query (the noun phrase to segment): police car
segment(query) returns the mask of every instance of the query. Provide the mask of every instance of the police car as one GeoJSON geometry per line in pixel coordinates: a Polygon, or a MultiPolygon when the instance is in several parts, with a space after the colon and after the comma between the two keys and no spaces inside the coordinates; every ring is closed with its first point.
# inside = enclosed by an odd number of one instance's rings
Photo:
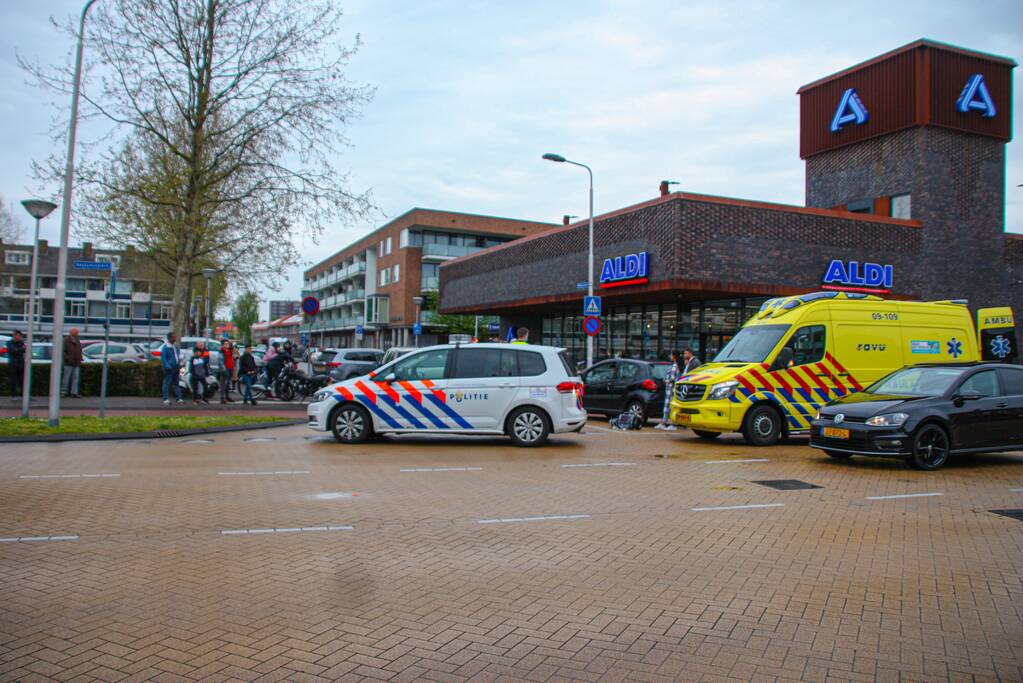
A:
{"type": "Polygon", "coordinates": [[[390,433],[506,434],[518,446],[531,447],[543,445],[551,433],[579,431],[587,420],[582,404],[583,385],[561,349],[541,345],[491,344],[452,344],[426,347],[385,364],[371,374],[337,383],[317,392],[308,408],[309,428],[320,431],[331,431],[339,442],[349,444],[363,443],[375,435],[390,433]]]}

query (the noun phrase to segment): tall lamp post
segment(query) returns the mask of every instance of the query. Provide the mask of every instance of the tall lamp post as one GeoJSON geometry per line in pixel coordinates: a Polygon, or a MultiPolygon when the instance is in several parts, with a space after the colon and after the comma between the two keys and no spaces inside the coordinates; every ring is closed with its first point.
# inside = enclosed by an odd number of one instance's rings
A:
{"type": "MultiPolygon", "coordinates": [[[[594,193],[593,184],[593,173],[589,166],[581,163],[569,160],[560,154],[546,153],[542,158],[549,161],[560,163],[566,163],[586,169],[589,175],[589,216],[588,239],[588,267],[587,288],[588,296],[593,296],[594,264],[594,251],[593,202],[594,193]]],[[[592,366],[593,360],[594,337],[587,334],[586,347],[586,367],[592,366]]]]}
{"type": "MultiPolygon", "coordinates": [[[[54,350],[62,348],[67,266],[67,256],[74,173],[74,160],[84,43],[85,24],[88,12],[96,0],[87,0],[81,13],[74,72],[67,154],[62,202],[61,231],[54,305],[53,340],[54,350]]],[[[59,424],[63,353],[58,351],[52,354],[50,385],[48,425],[56,428],[59,424]]]]}
{"type": "Polygon", "coordinates": [[[205,335],[207,339],[211,339],[212,325],[211,313],[212,295],[212,280],[214,276],[218,271],[212,268],[206,268],[201,272],[207,281],[206,302],[205,316],[206,322],[205,335]]]}
{"type": "Polygon", "coordinates": [[[35,199],[21,201],[26,210],[35,220],[35,234],[33,242],[29,295],[29,312],[27,320],[27,346],[28,352],[24,367],[22,407],[22,417],[29,417],[32,382],[32,351],[33,347],[37,300],[38,250],[40,226],[40,221],[57,208],[56,204],[45,200],[35,199]]]}
{"type": "MultiPolygon", "coordinates": [[[[423,296],[416,296],[412,298],[416,308],[416,325],[421,331],[421,308],[425,300],[423,296]]],[[[419,335],[414,334],[415,349],[419,347],[419,335]]]]}

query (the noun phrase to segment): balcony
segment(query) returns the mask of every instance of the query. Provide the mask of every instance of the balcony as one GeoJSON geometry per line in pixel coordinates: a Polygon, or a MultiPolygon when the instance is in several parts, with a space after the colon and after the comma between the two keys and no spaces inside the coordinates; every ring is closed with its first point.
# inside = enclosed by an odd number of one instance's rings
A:
{"type": "Polygon", "coordinates": [[[443,261],[480,251],[484,247],[429,243],[422,246],[422,256],[423,260],[434,260],[443,261]]]}

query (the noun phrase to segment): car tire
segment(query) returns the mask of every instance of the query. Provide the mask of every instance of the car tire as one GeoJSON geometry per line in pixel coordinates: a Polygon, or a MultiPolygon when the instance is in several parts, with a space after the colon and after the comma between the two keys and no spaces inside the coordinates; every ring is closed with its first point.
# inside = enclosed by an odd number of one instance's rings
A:
{"type": "Polygon", "coordinates": [[[830,457],[835,459],[842,460],[850,459],[853,455],[851,453],[841,452],[842,451],[824,450],[825,454],[830,457]]]}
{"type": "Polygon", "coordinates": [[[948,433],[939,425],[930,423],[919,428],[913,438],[912,454],[907,460],[910,465],[916,469],[930,471],[938,469],[947,463],[950,452],[950,442],[948,433]]]}
{"type": "Polygon", "coordinates": [[[548,416],[541,410],[530,405],[517,409],[510,414],[507,421],[507,433],[515,445],[521,447],[535,447],[542,446],[548,439],[551,429],[548,416]]]}
{"type": "Polygon", "coordinates": [[[760,404],[753,407],[748,411],[743,424],[742,432],[747,443],[756,447],[772,446],[778,443],[782,436],[783,428],[780,412],[772,406],[767,404],[760,404]]]}
{"type": "Polygon", "coordinates": [[[648,422],[646,407],[642,401],[637,400],[633,400],[626,403],[625,411],[637,415],[640,419],[640,424],[646,425],[648,422]]]}
{"type": "Polygon", "coordinates": [[[334,410],[330,417],[330,424],[331,430],[336,440],[341,443],[350,445],[364,443],[373,436],[372,422],[368,412],[363,408],[355,404],[344,404],[334,410]]]}
{"type": "Polygon", "coordinates": [[[721,433],[712,431],[700,430],[695,430],[694,428],[693,433],[702,439],[710,441],[718,439],[721,435],[721,433]]]}

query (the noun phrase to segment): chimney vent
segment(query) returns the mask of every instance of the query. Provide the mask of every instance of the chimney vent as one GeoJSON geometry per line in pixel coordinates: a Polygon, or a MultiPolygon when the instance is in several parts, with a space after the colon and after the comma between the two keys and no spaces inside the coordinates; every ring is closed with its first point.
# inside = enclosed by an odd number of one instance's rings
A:
{"type": "Polygon", "coordinates": [[[660,196],[663,197],[669,194],[669,187],[672,185],[677,185],[680,183],[677,181],[662,180],[659,186],[660,196]]]}
{"type": "Polygon", "coordinates": [[[82,246],[83,256],[83,260],[92,260],[93,256],[93,244],[90,242],[84,242],[82,246]]]}

